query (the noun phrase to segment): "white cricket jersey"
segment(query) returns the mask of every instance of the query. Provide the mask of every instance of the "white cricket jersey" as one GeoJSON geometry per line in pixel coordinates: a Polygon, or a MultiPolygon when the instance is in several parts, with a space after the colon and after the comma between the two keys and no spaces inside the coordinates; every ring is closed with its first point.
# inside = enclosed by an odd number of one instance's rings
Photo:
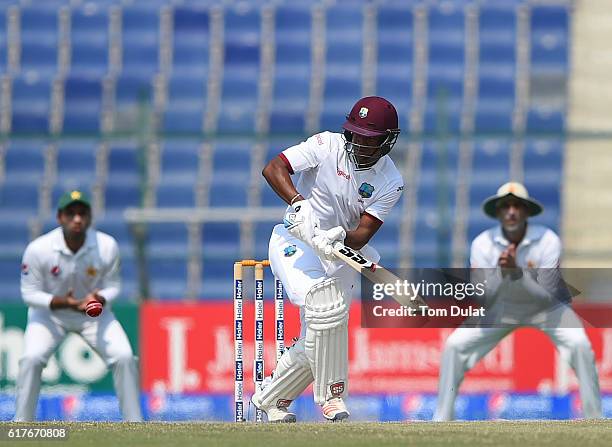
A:
{"type": "Polygon", "coordinates": [[[281,156],[292,172],[301,174],[296,186],[299,193],[309,201],[324,230],[339,226],[348,231],[356,229],[362,214],[367,213],[382,222],[400,197],[403,190],[403,179],[389,156],[382,157],[372,168],[356,171],[344,148],[345,140],[340,133],[323,132],[310,137],[306,141],[282,151],[281,156]]]}
{"type": "MultiPolygon", "coordinates": [[[[59,227],[37,238],[28,245],[23,256],[21,276],[21,291],[24,302],[31,307],[48,309],[53,296],[65,296],[71,288],[76,299],[82,299],[97,288],[99,295],[104,297],[109,305],[116,298],[120,290],[120,278],[119,269],[120,263],[118,246],[116,240],[108,234],[88,228],[84,245],[75,254],[67,247],[63,234],[62,228],[59,227]]],[[[71,310],[58,310],[57,312],[75,312],[71,310]]]]}
{"type": "MultiPolygon", "coordinates": [[[[516,250],[516,263],[519,268],[536,269],[537,278],[525,271],[521,279],[513,280],[507,277],[503,278],[498,263],[500,255],[509,247],[510,243],[504,236],[500,225],[486,230],[474,239],[471,246],[470,264],[472,268],[489,269],[486,274],[487,282],[486,288],[489,295],[496,296],[499,301],[503,303],[503,316],[509,320],[523,321],[525,317],[535,314],[548,306],[553,298],[551,292],[557,277],[557,269],[560,265],[561,251],[561,242],[559,237],[551,230],[541,225],[528,224],[526,233],[516,250]]],[[[570,298],[557,296],[557,299],[567,300],[570,298]]]]}
{"type": "MultiPolygon", "coordinates": [[[[561,254],[561,242],[558,236],[551,230],[541,225],[528,224],[527,230],[523,239],[517,247],[516,254],[518,267],[531,268],[555,268],[559,266],[561,254]]],[[[474,239],[471,246],[470,264],[472,268],[493,268],[497,267],[500,254],[509,247],[510,243],[504,236],[500,224],[483,232],[474,239]]]]}

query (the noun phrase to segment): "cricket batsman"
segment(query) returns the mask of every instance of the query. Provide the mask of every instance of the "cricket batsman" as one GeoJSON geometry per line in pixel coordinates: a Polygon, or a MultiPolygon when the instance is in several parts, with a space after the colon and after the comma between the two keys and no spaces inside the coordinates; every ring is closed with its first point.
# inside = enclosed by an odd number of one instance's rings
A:
{"type": "Polygon", "coordinates": [[[358,274],[332,254],[332,245],[338,241],[361,252],[376,263],[379,258],[378,253],[366,245],[383,223],[388,213],[400,197],[403,189],[402,177],[388,155],[399,136],[398,116],[394,106],[384,98],[373,96],[359,99],[348,114],[341,133],[321,132],[285,150],[267,164],[263,171],[264,177],[276,193],[289,205],[283,224],[275,226],[269,244],[269,257],[272,271],[282,282],[290,301],[300,308],[301,330],[299,339],[281,358],[268,385],[254,394],[252,401],[255,406],[265,412],[270,422],[296,422],[296,416],[288,410],[289,405],[313,382],[314,401],[321,406],[323,415],[329,421],[345,420],[350,414],[344,400],[348,393],[348,320],[351,300],[358,274]],[[293,182],[291,176],[300,172],[298,183],[293,182]]]}

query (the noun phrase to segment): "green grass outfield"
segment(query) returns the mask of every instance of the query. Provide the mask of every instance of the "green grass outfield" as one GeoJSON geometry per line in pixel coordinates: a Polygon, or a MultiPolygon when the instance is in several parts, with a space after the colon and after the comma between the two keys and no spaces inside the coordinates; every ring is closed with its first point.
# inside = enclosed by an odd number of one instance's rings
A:
{"type": "Polygon", "coordinates": [[[90,446],[102,447],[127,446],[260,446],[278,447],[361,446],[478,446],[482,445],[531,447],[536,445],[584,447],[601,446],[610,446],[612,442],[612,420],[594,421],[502,421],[435,423],[420,422],[392,423],[311,423],[283,424],[181,423],[39,423],[37,427],[49,425],[69,428],[69,439],[63,442],[43,441],[7,441],[5,435],[8,428],[24,427],[24,424],[10,423],[0,423],[0,447],[33,445],[90,446]]]}

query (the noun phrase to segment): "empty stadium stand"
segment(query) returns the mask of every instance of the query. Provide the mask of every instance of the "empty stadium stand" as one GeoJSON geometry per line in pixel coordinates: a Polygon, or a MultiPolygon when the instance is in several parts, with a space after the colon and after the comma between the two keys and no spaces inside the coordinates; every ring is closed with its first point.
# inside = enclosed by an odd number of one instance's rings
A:
{"type": "Polygon", "coordinates": [[[494,222],[482,215],[480,205],[501,183],[512,178],[524,180],[532,195],[545,205],[546,212],[538,220],[558,230],[569,68],[570,18],[566,2],[504,1],[264,1],[254,2],[107,0],[97,2],[56,0],[40,3],[4,0],[0,2],[0,262],[1,298],[19,299],[19,260],[27,242],[53,225],[55,200],[64,189],[83,188],[93,194],[96,225],[119,239],[123,260],[124,295],[135,299],[140,292],[137,246],[143,242],[150,297],[159,299],[228,298],[232,261],[239,257],[266,257],[269,233],[282,216],[271,213],[265,222],[148,222],[143,240],[136,240],[122,214],[129,207],[166,208],[283,207],[283,203],[261,179],[263,164],[284,149],[306,138],[312,127],[338,132],[349,108],[360,96],[376,94],[389,98],[399,110],[402,130],[401,142],[392,153],[407,182],[406,194],[375,237],[384,265],[425,267],[466,260],[468,241],[494,222]],[[407,154],[409,141],[415,141],[416,154],[407,154]],[[400,240],[407,241],[401,255],[396,248],[400,240]]]}

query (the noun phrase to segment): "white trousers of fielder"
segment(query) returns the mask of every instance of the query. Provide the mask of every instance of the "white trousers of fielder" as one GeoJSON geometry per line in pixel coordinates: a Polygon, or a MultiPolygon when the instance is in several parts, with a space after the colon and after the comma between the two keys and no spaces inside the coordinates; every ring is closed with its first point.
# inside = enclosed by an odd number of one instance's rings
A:
{"type": "Polygon", "coordinates": [[[140,404],[139,379],[137,361],[133,354],[128,337],[110,309],[106,309],[99,317],[69,321],[64,321],[55,317],[48,310],[30,309],[28,313],[28,321],[24,337],[24,351],[19,364],[19,376],[17,382],[16,408],[15,421],[34,421],[41,385],[41,374],[50,357],[69,332],[78,333],[112,370],[114,384],[124,421],[143,421],[140,404]]]}
{"type": "MultiPolygon", "coordinates": [[[[438,421],[448,421],[454,419],[454,406],[459,387],[464,378],[464,374],[489,352],[507,335],[514,330],[511,326],[497,328],[458,328],[446,340],[441,359],[439,377],[437,406],[433,420],[438,421]]],[[[546,333],[555,345],[560,354],[561,358],[568,362],[575,372],[578,379],[584,418],[601,418],[602,414],[601,399],[598,378],[593,351],[589,340],[583,327],[578,323],[578,319],[571,308],[563,306],[555,311],[561,314],[560,321],[575,320],[572,324],[565,327],[551,327],[545,324],[530,324],[546,333]]]]}

